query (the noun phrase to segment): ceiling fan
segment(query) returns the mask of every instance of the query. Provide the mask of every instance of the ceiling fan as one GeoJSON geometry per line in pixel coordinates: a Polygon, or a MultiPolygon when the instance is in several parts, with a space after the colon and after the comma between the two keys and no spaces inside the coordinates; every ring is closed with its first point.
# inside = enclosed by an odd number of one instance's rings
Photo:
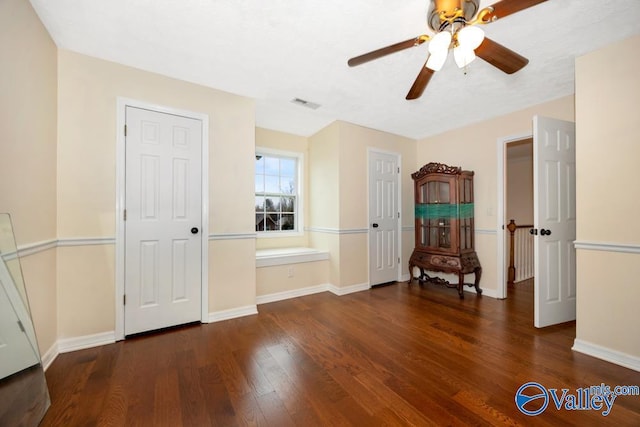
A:
{"type": "Polygon", "coordinates": [[[484,36],[484,31],[477,24],[487,24],[548,0],[502,0],[479,11],[479,0],[431,0],[427,18],[429,27],[436,33],[432,36],[425,34],[348,59],[348,65],[353,67],[408,48],[418,46],[429,40],[429,56],[406,96],[407,100],[417,99],[422,95],[433,74],[441,69],[447,58],[449,49],[453,49],[455,62],[461,68],[465,68],[477,56],[506,73],[511,74],[518,71],[528,64],[528,59],[492,40],[484,36]]]}

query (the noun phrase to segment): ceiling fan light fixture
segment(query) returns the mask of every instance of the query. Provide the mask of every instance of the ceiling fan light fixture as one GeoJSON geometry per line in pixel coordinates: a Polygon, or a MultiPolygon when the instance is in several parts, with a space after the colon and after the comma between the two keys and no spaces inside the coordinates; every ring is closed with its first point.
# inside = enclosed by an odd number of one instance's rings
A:
{"type": "Polygon", "coordinates": [[[426,67],[434,71],[439,71],[443,67],[445,62],[447,58],[448,50],[442,52],[432,53],[427,60],[426,67]]]}
{"type": "Polygon", "coordinates": [[[476,57],[475,52],[471,49],[466,48],[462,46],[459,46],[454,49],[454,58],[456,65],[460,68],[464,68],[470,64],[476,57]]]}
{"type": "Polygon", "coordinates": [[[434,36],[429,43],[429,53],[433,55],[444,55],[446,60],[446,55],[450,46],[452,37],[450,33],[446,31],[442,31],[434,36]]]}
{"type": "Polygon", "coordinates": [[[459,46],[466,50],[469,49],[474,50],[480,46],[484,39],[484,31],[480,28],[476,26],[465,26],[457,32],[457,41],[459,46]]]}

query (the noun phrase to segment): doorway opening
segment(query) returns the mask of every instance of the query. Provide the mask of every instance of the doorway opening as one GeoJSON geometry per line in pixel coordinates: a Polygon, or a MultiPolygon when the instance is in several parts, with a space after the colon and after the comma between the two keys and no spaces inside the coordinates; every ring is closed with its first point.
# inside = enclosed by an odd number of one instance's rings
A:
{"type": "Polygon", "coordinates": [[[534,279],[534,239],[530,231],[533,227],[534,218],[533,147],[533,138],[527,138],[521,140],[511,141],[505,145],[505,180],[504,184],[505,202],[505,207],[504,211],[506,228],[505,235],[505,260],[507,280],[507,294],[517,286],[524,283],[531,284],[534,279]]]}

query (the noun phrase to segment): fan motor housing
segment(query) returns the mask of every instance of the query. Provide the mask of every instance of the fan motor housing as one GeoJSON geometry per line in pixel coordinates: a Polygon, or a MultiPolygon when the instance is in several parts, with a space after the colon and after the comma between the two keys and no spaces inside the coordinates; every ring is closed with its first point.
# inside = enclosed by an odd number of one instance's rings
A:
{"type": "Polygon", "coordinates": [[[451,23],[457,18],[463,18],[465,22],[471,20],[478,11],[479,7],[479,0],[431,0],[427,18],[428,24],[431,29],[436,32],[441,31],[443,23],[451,23]]]}

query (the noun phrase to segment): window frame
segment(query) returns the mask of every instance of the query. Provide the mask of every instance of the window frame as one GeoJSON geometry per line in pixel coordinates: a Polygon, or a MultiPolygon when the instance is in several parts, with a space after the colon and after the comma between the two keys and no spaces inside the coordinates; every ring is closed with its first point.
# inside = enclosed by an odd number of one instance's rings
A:
{"type": "MultiPolygon", "coordinates": [[[[262,155],[272,157],[283,157],[296,159],[297,166],[296,171],[296,191],[294,195],[296,199],[296,208],[294,211],[294,230],[286,230],[256,231],[257,238],[297,237],[304,235],[304,201],[303,197],[304,193],[304,154],[299,152],[275,149],[264,147],[256,146],[255,151],[256,156],[262,155]]],[[[254,198],[260,195],[255,190],[255,186],[256,170],[254,165],[254,198]]],[[[255,214],[255,202],[254,204],[254,216],[255,214]]]]}

